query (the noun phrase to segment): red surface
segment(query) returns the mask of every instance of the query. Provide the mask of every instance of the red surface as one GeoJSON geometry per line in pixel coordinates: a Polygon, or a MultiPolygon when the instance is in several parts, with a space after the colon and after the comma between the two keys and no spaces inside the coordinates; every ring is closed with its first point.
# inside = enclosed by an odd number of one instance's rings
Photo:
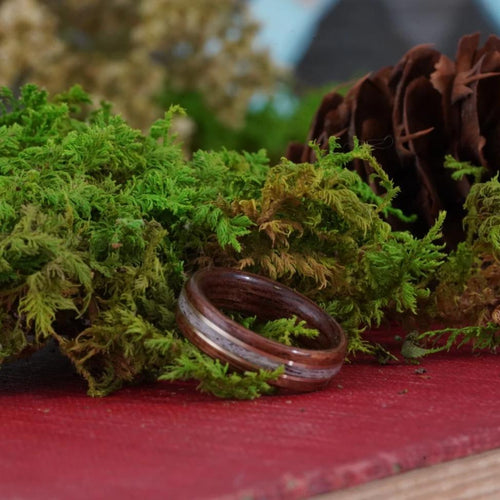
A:
{"type": "Polygon", "coordinates": [[[330,388],[321,392],[292,396],[276,396],[248,402],[223,401],[196,392],[193,385],[161,383],[125,389],[103,400],[86,397],[84,385],[65,362],[37,357],[0,370],[0,498],[33,499],[141,498],[196,499],[221,498],[248,499],[301,498],[357,484],[406,470],[460,457],[500,446],[500,366],[496,355],[448,354],[427,359],[419,366],[400,364],[383,367],[371,362],[356,362],[345,366],[330,388]]]}

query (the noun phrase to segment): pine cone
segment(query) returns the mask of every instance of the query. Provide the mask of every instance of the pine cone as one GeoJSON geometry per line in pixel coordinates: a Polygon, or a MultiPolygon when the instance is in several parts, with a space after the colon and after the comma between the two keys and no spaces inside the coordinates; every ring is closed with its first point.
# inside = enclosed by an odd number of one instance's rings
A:
{"type": "MultiPolygon", "coordinates": [[[[455,62],[428,45],[419,45],[407,52],[397,65],[384,68],[359,80],[344,97],[334,91],[325,96],[314,118],[307,140],[314,140],[323,148],[327,148],[329,136],[336,136],[343,147],[351,148],[355,137],[372,145],[374,155],[401,191],[394,205],[408,214],[417,214],[417,222],[407,225],[395,219],[389,220],[395,229],[409,229],[418,236],[422,236],[434,222],[440,210],[446,210],[448,214],[443,231],[445,241],[450,249],[464,238],[462,220],[464,213],[463,204],[470,188],[471,179],[453,180],[449,169],[444,167],[444,157],[448,153],[458,160],[486,167],[486,178],[490,178],[500,170],[500,38],[491,34],[483,47],[479,48],[480,34],[463,36],[459,42],[455,62]]],[[[289,146],[286,157],[295,162],[314,161],[314,153],[309,146],[295,143],[289,146]]],[[[368,182],[371,171],[369,166],[361,160],[351,166],[368,182]]],[[[370,181],[373,191],[382,195],[379,185],[370,181]]]]}

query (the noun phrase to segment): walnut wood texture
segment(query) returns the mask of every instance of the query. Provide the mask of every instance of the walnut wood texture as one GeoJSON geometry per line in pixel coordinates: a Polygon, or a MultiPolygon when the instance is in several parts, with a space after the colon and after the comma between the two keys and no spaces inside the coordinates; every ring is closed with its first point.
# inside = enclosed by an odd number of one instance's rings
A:
{"type": "Polygon", "coordinates": [[[284,373],[272,383],[279,387],[298,392],[315,390],[325,387],[338,372],[343,362],[347,345],[347,339],[339,324],[308,298],[283,285],[269,279],[249,273],[227,268],[212,268],[199,271],[188,280],[179,298],[177,320],[180,328],[187,338],[209,356],[230,364],[234,369],[255,371],[261,369],[273,370],[283,365],[285,369],[284,373]],[[320,332],[317,338],[304,340],[301,347],[288,346],[266,338],[244,327],[224,314],[220,309],[242,312],[267,320],[296,316],[320,332]]]}

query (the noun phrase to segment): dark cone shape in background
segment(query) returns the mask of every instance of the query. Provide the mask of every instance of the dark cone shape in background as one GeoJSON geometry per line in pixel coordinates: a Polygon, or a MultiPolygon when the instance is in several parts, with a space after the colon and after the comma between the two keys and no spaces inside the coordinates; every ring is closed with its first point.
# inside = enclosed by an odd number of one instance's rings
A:
{"type": "MultiPolygon", "coordinates": [[[[386,67],[360,79],[344,97],[334,91],[325,95],[311,125],[307,141],[316,141],[321,148],[328,149],[328,139],[335,135],[343,148],[352,148],[355,137],[372,145],[374,155],[401,191],[394,204],[408,215],[415,214],[419,217],[416,222],[409,224],[393,219],[389,221],[395,229],[410,229],[417,237],[425,234],[441,210],[446,210],[448,215],[443,230],[445,242],[449,248],[454,248],[464,237],[462,222],[464,214],[463,204],[470,188],[471,179],[453,180],[449,169],[444,167],[444,156],[449,154],[459,161],[467,161],[487,169],[486,180],[500,171],[500,38],[492,34],[481,48],[479,33],[462,37],[459,42],[455,62],[428,45],[419,45],[408,51],[395,66],[386,67]]],[[[293,143],[288,148],[287,157],[294,162],[315,161],[314,152],[308,145],[293,143]]],[[[359,161],[351,166],[369,183],[370,168],[365,162],[359,161]]],[[[371,182],[372,189],[378,194],[383,194],[378,185],[371,182]]]]}

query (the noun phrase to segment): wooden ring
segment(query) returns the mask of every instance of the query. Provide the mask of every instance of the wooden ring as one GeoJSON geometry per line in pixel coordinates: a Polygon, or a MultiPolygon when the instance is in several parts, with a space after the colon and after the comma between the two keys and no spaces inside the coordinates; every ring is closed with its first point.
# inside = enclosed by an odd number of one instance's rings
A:
{"type": "Polygon", "coordinates": [[[325,387],[340,369],[343,362],[347,345],[347,338],[339,324],[311,300],[281,284],[261,276],[229,268],[211,268],[197,271],[185,284],[179,298],[176,319],[183,334],[202,351],[211,357],[227,363],[234,368],[245,371],[273,370],[284,364],[284,373],[269,384],[297,392],[313,391],[325,387]],[[320,333],[315,339],[304,339],[300,347],[288,346],[266,338],[244,327],[221,312],[222,309],[247,313],[263,320],[270,320],[295,315],[306,322],[308,327],[317,329],[320,333]]]}

